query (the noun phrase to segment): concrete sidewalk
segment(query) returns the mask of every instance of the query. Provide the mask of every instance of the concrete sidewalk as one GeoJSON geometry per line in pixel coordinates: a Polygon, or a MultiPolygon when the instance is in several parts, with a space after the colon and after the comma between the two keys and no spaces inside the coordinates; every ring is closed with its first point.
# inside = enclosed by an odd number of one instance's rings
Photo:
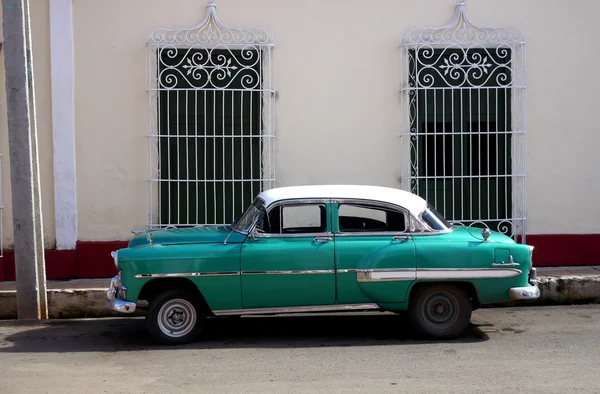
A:
{"type": "MultiPolygon", "coordinates": [[[[106,292],[111,278],[101,279],[82,279],[63,281],[47,281],[49,310],[50,318],[81,318],[100,317],[123,316],[108,309],[108,301],[106,297],[106,292]]],[[[537,267],[537,273],[541,296],[537,301],[525,305],[546,305],[552,304],[591,303],[600,302],[600,266],[590,266],[588,267],[537,267]]],[[[16,318],[16,282],[0,282],[0,319],[11,319],[16,318]]],[[[139,311],[134,315],[143,315],[143,311],[139,311]]]]}

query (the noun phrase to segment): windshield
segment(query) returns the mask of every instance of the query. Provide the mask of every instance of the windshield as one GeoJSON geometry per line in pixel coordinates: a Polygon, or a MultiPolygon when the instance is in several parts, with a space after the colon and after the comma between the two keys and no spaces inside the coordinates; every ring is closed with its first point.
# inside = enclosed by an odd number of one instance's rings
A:
{"type": "Polygon", "coordinates": [[[437,211],[430,205],[428,204],[425,210],[422,215],[422,217],[426,224],[434,230],[445,230],[453,228],[453,226],[437,211]]]}
{"type": "Polygon", "coordinates": [[[246,210],[240,218],[235,221],[232,225],[232,229],[239,232],[245,233],[249,232],[250,228],[254,222],[264,205],[264,201],[257,198],[246,210]]]}

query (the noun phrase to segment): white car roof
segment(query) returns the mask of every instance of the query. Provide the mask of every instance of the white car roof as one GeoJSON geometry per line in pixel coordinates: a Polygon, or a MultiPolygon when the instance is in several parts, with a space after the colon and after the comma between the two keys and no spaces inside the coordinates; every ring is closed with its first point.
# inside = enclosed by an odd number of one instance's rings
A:
{"type": "Polygon", "coordinates": [[[300,186],[280,187],[267,190],[260,193],[258,197],[264,200],[267,207],[273,203],[279,201],[293,199],[359,199],[379,201],[397,205],[406,209],[414,215],[417,216],[425,210],[427,203],[423,198],[412,193],[402,190],[393,188],[376,186],[356,185],[311,185],[309,186],[300,186]]]}

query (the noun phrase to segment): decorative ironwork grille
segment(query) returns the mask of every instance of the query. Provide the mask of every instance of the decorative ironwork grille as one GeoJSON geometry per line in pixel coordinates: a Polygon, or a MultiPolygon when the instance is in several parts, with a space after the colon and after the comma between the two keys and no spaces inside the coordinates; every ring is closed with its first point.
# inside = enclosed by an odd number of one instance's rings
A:
{"type": "Polygon", "coordinates": [[[275,178],[274,147],[275,129],[274,102],[274,38],[269,29],[262,27],[243,30],[230,27],[220,21],[216,13],[216,4],[208,4],[206,15],[199,25],[190,29],[158,28],[151,33],[147,44],[148,62],[147,88],[148,100],[149,178],[147,195],[148,227],[212,225],[229,224],[238,217],[259,192],[274,186],[275,178]]]}
{"type": "Polygon", "coordinates": [[[403,116],[402,147],[406,159],[402,174],[402,187],[425,198],[452,222],[459,225],[487,227],[525,242],[525,43],[521,32],[515,28],[483,28],[475,25],[467,18],[464,2],[459,2],[454,16],[450,23],[440,28],[410,28],[401,41],[403,77],[401,89],[403,116]]]}

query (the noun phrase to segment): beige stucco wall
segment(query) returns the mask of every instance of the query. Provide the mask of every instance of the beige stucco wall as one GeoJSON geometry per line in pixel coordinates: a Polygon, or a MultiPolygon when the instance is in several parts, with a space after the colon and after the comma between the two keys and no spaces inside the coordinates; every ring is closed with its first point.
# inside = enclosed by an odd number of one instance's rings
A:
{"type": "MultiPolygon", "coordinates": [[[[31,23],[33,56],[33,65],[37,114],[37,124],[39,151],[39,160],[42,200],[44,236],[44,243],[46,248],[53,248],[55,244],[53,177],[51,90],[50,67],[49,18],[49,8],[48,1],[42,0],[30,0],[31,23]]],[[[3,234],[3,246],[11,249],[13,242],[12,201],[10,182],[9,148],[7,124],[7,108],[5,82],[4,51],[0,51],[0,152],[2,156],[2,192],[3,214],[2,218],[3,234]]]]}
{"type": "MultiPolygon", "coordinates": [[[[455,0],[380,0],[368,3],[362,0],[305,0],[296,2],[271,0],[219,0],[217,10],[222,21],[236,27],[269,26],[276,38],[277,125],[277,185],[320,183],[362,183],[398,187],[402,158],[399,153],[401,117],[399,88],[400,76],[400,36],[411,25],[438,26],[448,23],[454,12],[455,0]]],[[[158,25],[192,27],[204,17],[206,2],[179,0],[175,3],[161,0],[97,1],[75,1],[73,5],[75,65],[75,114],[79,240],[129,239],[131,229],[146,225],[146,110],[145,106],[146,42],[149,32],[158,25]]],[[[467,1],[467,13],[480,27],[514,25],[521,29],[527,42],[527,197],[528,233],[578,233],[599,232],[596,223],[600,210],[596,200],[600,192],[598,170],[600,163],[595,146],[600,138],[595,113],[600,80],[594,77],[600,53],[595,44],[595,20],[600,8],[600,1],[582,0],[572,3],[556,0],[500,1],[492,0],[467,1]]],[[[53,239],[52,175],[48,25],[47,2],[34,0],[33,7],[38,112],[47,239],[53,239]]],[[[5,239],[10,239],[9,192],[6,173],[3,180],[5,204],[5,239]]],[[[0,148],[7,153],[5,104],[0,101],[0,148]]]]}

